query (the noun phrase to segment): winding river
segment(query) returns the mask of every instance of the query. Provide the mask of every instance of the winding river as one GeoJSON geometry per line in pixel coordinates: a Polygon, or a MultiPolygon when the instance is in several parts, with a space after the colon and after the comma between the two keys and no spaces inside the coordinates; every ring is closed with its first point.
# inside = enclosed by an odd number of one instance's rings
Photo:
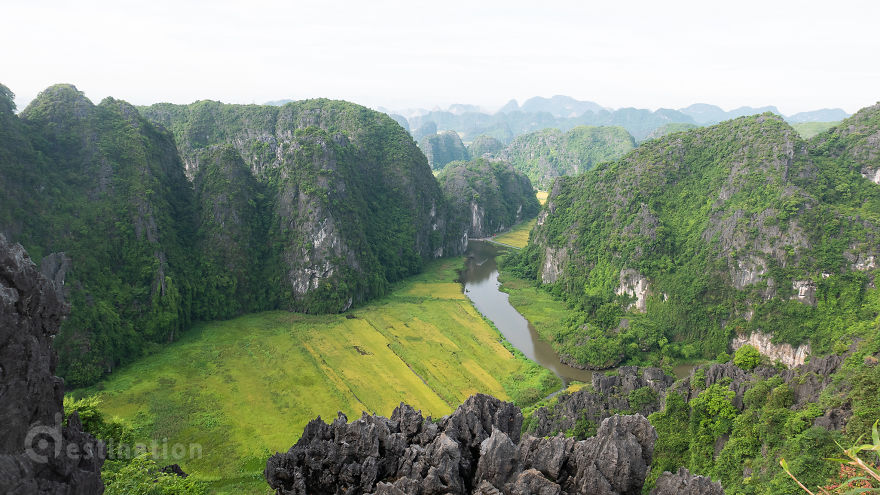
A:
{"type": "MultiPolygon", "coordinates": [[[[499,253],[509,248],[481,240],[471,240],[468,245],[466,266],[461,276],[465,294],[480,312],[493,323],[510,343],[530,359],[552,371],[561,378],[564,388],[572,381],[592,383],[592,372],[575,368],[562,363],[559,356],[549,343],[539,337],[533,325],[516,310],[509,302],[509,295],[499,290],[498,271],[496,257],[499,253]]],[[[673,372],[679,378],[689,375],[694,366],[690,364],[682,364],[674,367],[673,372]]]]}
{"type": "Polygon", "coordinates": [[[592,372],[571,367],[560,362],[559,356],[549,343],[539,337],[533,325],[520,314],[509,302],[509,295],[499,290],[498,271],[496,260],[497,254],[507,248],[485,241],[471,240],[468,245],[466,266],[461,275],[465,293],[479,311],[495,325],[508,341],[528,358],[549,369],[562,379],[565,387],[572,381],[591,382],[592,372]]]}

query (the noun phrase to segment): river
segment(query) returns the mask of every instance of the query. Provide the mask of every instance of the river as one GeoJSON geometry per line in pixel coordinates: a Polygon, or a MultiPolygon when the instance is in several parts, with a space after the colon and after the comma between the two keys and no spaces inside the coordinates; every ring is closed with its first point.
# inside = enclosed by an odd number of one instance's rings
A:
{"type": "MultiPolygon", "coordinates": [[[[487,241],[471,240],[468,245],[466,266],[461,277],[466,295],[480,312],[494,324],[507,340],[527,357],[553,372],[561,378],[565,387],[572,381],[592,383],[592,372],[575,368],[562,363],[558,355],[549,342],[540,338],[533,325],[516,310],[509,302],[509,295],[499,290],[498,271],[495,257],[508,248],[487,241]]],[[[689,375],[694,365],[679,365],[674,368],[674,374],[679,378],[689,375]]]]}
{"type": "Polygon", "coordinates": [[[509,295],[499,290],[498,271],[496,260],[497,254],[506,248],[484,241],[470,240],[468,246],[466,267],[462,274],[465,294],[482,314],[493,323],[510,343],[522,352],[525,356],[552,371],[561,378],[566,387],[571,380],[591,383],[592,375],[591,371],[577,369],[560,362],[559,356],[549,343],[539,337],[533,325],[520,314],[509,302],[509,295]]]}

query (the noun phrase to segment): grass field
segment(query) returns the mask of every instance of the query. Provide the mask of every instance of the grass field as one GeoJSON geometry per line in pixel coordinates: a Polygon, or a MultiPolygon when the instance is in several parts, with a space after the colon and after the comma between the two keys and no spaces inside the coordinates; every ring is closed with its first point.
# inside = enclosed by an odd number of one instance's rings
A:
{"type": "Polygon", "coordinates": [[[549,194],[548,191],[537,191],[536,196],[540,204],[543,205],[546,203],[549,194]]]}
{"type": "Polygon", "coordinates": [[[203,445],[202,458],[178,460],[185,471],[211,483],[212,493],[265,493],[269,490],[262,477],[266,458],[276,451],[286,451],[298,438],[307,422],[317,416],[332,420],[340,410],[353,420],[363,411],[388,415],[403,400],[435,418],[449,413],[470,394],[483,392],[527,406],[558,387],[558,379],[545,369],[511,352],[501,341],[500,335],[473,307],[456,281],[462,258],[437,261],[423,273],[399,285],[391,295],[343,315],[318,316],[277,312],[254,314],[227,321],[199,324],[178,342],[119,371],[94,388],[73,392],[76,397],[98,393],[103,414],[118,418],[135,429],[138,440],[203,445]]]}
{"type": "Polygon", "coordinates": [[[841,122],[838,121],[836,122],[816,122],[796,123],[791,125],[803,139],[809,139],[835,126],[841,122]]]}
{"type": "MultiPolygon", "coordinates": [[[[493,238],[493,241],[519,248],[525,247],[528,242],[530,232],[536,223],[536,218],[532,220],[515,225],[512,229],[493,238]]],[[[545,204],[549,193],[545,191],[539,191],[535,194],[541,205],[545,204]]]]}
{"type": "Polygon", "coordinates": [[[492,238],[492,241],[512,246],[518,248],[524,248],[528,242],[529,236],[532,229],[536,223],[536,219],[532,219],[532,220],[515,225],[512,229],[507,232],[498,235],[492,238]]]}
{"type": "Polygon", "coordinates": [[[554,298],[550,293],[537,287],[531,282],[513,277],[508,273],[502,271],[499,275],[499,280],[502,284],[501,290],[509,294],[509,303],[532,324],[541,338],[551,343],[554,348],[558,350],[554,337],[567,330],[564,323],[571,313],[565,302],[554,298]]]}

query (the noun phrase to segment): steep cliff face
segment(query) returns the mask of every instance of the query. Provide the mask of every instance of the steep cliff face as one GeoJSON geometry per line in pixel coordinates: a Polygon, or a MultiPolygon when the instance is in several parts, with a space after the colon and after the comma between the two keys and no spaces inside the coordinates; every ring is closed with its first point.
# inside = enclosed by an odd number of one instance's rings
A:
{"type": "Polygon", "coordinates": [[[17,117],[9,90],[0,90],[0,184],[6,193],[0,200],[0,231],[23,243],[62,286],[73,308],[55,343],[60,356],[59,373],[73,385],[89,384],[156,343],[173,342],[193,320],[224,318],[250,311],[285,308],[309,312],[338,312],[386,292],[392,282],[419,271],[426,260],[463,251],[462,229],[447,230],[448,207],[425,159],[409,135],[389,117],[349,103],[320,100],[292,103],[279,107],[200,102],[190,105],[158,105],[140,110],[110,97],[96,106],[71,85],[57,85],[46,90],[17,117]]]}
{"type": "Polygon", "coordinates": [[[441,170],[450,162],[466,160],[470,158],[468,151],[463,144],[458,134],[454,131],[444,131],[439,133],[423,137],[419,142],[419,146],[427,158],[432,169],[437,170],[441,170]]]}
{"type": "Polygon", "coordinates": [[[52,253],[64,253],[65,270],[55,270],[55,277],[62,281],[73,308],[55,343],[60,356],[59,372],[75,385],[89,382],[118,363],[121,356],[138,355],[145,343],[173,340],[190,322],[192,247],[191,239],[195,223],[192,214],[192,193],[175,148],[173,138],[141,117],[134,107],[109,97],[96,106],[70,85],[57,85],[42,92],[19,116],[5,115],[12,132],[0,138],[15,141],[14,152],[0,158],[5,194],[0,201],[0,229],[29,248],[36,258],[50,258],[52,253]]]}
{"type": "Polygon", "coordinates": [[[50,345],[69,309],[53,282],[42,277],[21,245],[13,245],[0,233],[0,377],[0,421],[3,425],[0,435],[0,492],[14,494],[99,494],[103,492],[100,470],[103,463],[103,451],[95,439],[83,432],[77,414],[73,414],[66,425],[62,425],[63,412],[62,401],[64,392],[63,381],[55,376],[56,356],[50,345]]]}
{"type": "Polygon", "coordinates": [[[460,236],[447,230],[447,206],[424,157],[405,130],[387,116],[353,104],[326,100],[311,100],[278,106],[230,105],[207,101],[186,105],[159,104],[140,109],[144,116],[173,130],[189,173],[195,174],[210,149],[223,145],[233,146],[265,189],[269,238],[274,250],[268,256],[280,259],[278,266],[270,267],[267,276],[275,290],[282,291],[281,306],[309,312],[341,311],[385,292],[389,283],[418,271],[427,259],[460,252],[460,236]]]}
{"type": "MultiPolygon", "coordinates": [[[[699,353],[711,358],[755,332],[771,335],[773,346],[787,343],[794,347],[809,343],[814,352],[827,353],[837,337],[865,332],[858,322],[874,318],[862,305],[871,297],[880,225],[880,188],[862,175],[877,159],[880,143],[872,137],[880,128],[880,106],[864,110],[829,133],[807,143],[779,117],[769,114],[743,118],[647,142],[624,158],[583,175],[557,181],[527,249],[517,260],[522,274],[555,285],[586,313],[586,321],[571,333],[565,351],[582,364],[606,362],[609,352],[626,358],[654,350],[673,357],[699,353]],[[841,129],[852,129],[852,134],[842,135],[841,129]]],[[[804,355],[792,357],[790,365],[803,361],[804,355]]]]}
{"type": "Polygon", "coordinates": [[[468,237],[477,238],[486,237],[504,230],[521,221],[535,217],[540,207],[529,179],[505,162],[483,159],[478,159],[470,162],[455,162],[448,164],[438,177],[444,196],[450,207],[450,227],[462,232],[468,237]]]}
{"type": "Polygon", "coordinates": [[[556,177],[579,174],[602,162],[620,158],[635,147],[635,140],[623,127],[602,127],[578,126],[564,133],[555,127],[519,136],[504,150],[494,155],[513,164],[515,168],[527,175],[534,185],[543,190],[549,189],[556,177]]]}
{"type": "Polygon", "coordinates": [[[312,493],[391,494],[535,494],[587,493],[603,495],[640,493],[651,461],[656,433],[643,416],[615,416],[603,421],[594,438],[581,441],[563,437],[543,438],[528,436],[520,438],[522,415],[515,406],[484,395],[477,395],[470,398],[452,414],[436,422],[424,419],[420,413],[403,404],[395,410],[390,419],[365,415],[350,424],[341,413],[329,426],[318,418],[307,426],[300,440],[285,454],[276,454],[267,461],[266,479],[279,495],[312,493]]]}
{"type": "Polygon", "coordinates": [[[195,312],[200,319],[216,319],[227,318],[243,313],[278,307],[280,298],[271,291],[269,268],[278,264],[278,258],[269,255],[267,205],[264,186],[256,181],[250,169],[233,147],[224,145],[205,153],[193,181],[199,229],[196,236],[196,251],[202,255],[199,266],[200,282],[196,287],[195,312]]]}

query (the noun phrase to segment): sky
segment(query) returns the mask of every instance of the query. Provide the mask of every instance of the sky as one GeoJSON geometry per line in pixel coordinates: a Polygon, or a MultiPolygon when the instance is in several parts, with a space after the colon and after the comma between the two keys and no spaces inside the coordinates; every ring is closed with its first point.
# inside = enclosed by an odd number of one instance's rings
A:
{"type": "Polygon", "coordinates": [[[727,110],[741,106],[775,105],[785,114],[836,106],[851,112],[880,101],[880,30],[880,1],[841,0],[636,1],[632,0],[528,1],[332,1],[131,1],[13,0],[4,2],[0,42],[0,82],[14,91],[20,109],[51,83],[73,83],[96,103],[108,95],[141,105],[159,102],[187,103],[205,98],[232,103],[262,103],[270,100],[327,97],[393,109],[445,107],[453,103],[476,104],[493,111],[509,100],[563,94],[609,107],[678,108],[699,102],[716,104],[727,110]]]}

